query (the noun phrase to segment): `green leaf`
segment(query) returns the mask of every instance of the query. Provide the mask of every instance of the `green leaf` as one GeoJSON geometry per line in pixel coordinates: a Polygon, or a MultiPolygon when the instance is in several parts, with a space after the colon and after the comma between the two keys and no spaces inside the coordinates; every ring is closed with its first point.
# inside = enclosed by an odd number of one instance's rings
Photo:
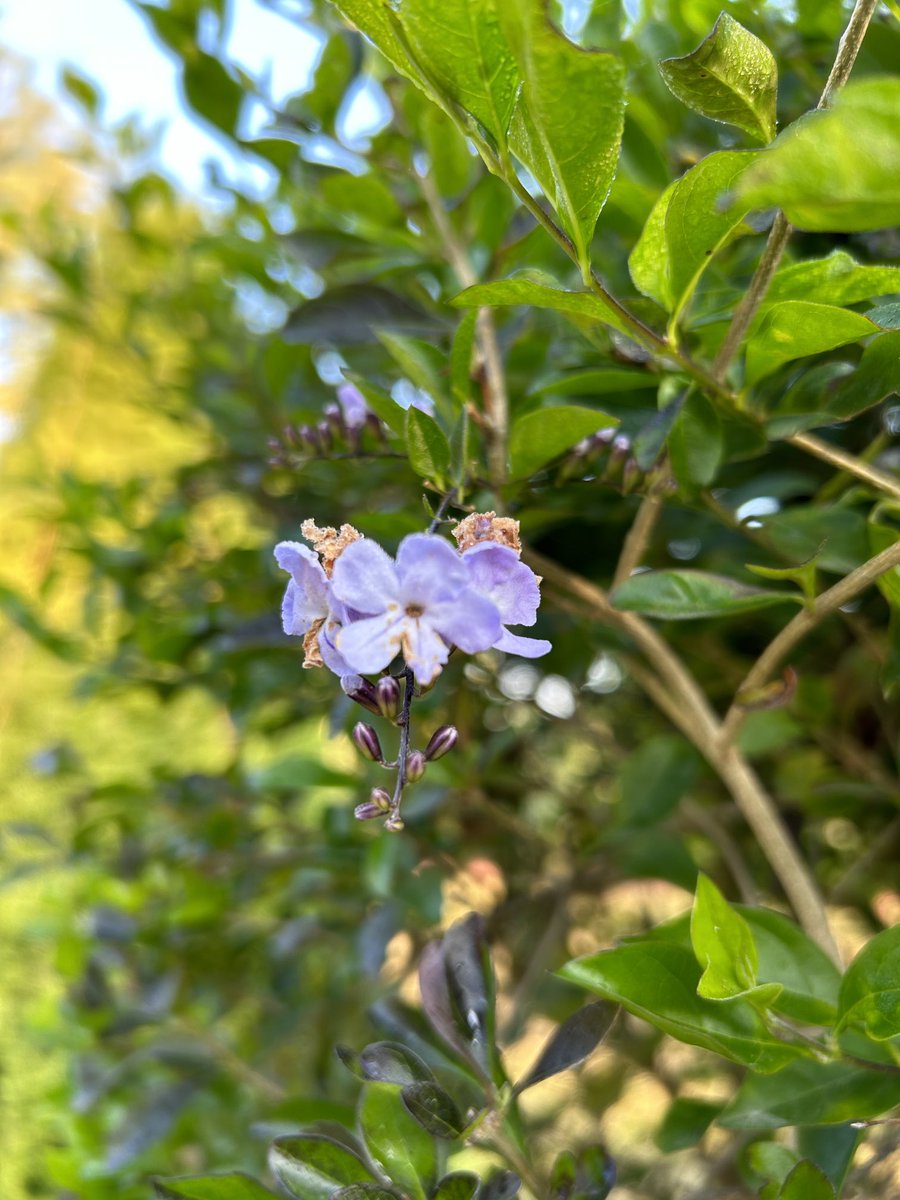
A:
{"type": "Polygon", "coordinates": [[[377,1184],[365,1183],[358,1183],[349,1185],[332,1193],[331,1200],[397,1200],[396,1194],[377,1184]]]}
{"type": "Polygon", "coordinates": [[[758,962],[752,932],[744,919],[728,904],[715,885],[707,876],[699,874],[690,925],[691,941],[695,956],[703,971],[698,987],[698,995],[713,1000],[729,999],[742,995],[755,987],[758,962]]]}
{"type": "Polygon", "coordinates": [[[608,325],[619,332],[627,335],[629,331],[614,308],[594,293],[565,291],[521,276],[508,279],[471,286],[453,298],[451,304],[460,307],[482,307],[529,306],[551,309],[576,316],[589,318],[608,325]]]}
{"type": "Polygon", "coordinates": [[[480,1179],[473,1173],[465,1171],[457,1171],[444,1176],[437,1184],[429,1200],[473,1200],[480,1186],[480,1179]]]}
{"type": "Polygon", "coordinates": [[[362,394],[368,406],[385,425],[394,433],[405,439],[405,433],[407,412],[386,392],[368,382],[360,376],[352,372],[345,372],[346,378],[354,384],[362,394]]]}
{"type": "Polygon", "coordinates": [[[695,390],[690,392],[680,410],[668,438],[667,443],[674,473],[679,482],[685,481],[697,487],[708,487],[715,479],[724,455],[724,439],[721,419],[716,409],[701,392],[695,390]]]}
{"type": "Polygon", "coordinates": [[[690,108],[711,120],[733,125],[763,142],[771,141],[776,132],[777,66],[774,57],[766,45],[726,13],[721,13],[708,37],[692,52],[684,57],[664,59],[658,64],[663,79],[673,94],[690,108]]]}
{"type": "Polygon", "coordinates": [[[685,307],[707,265],[718,251],[737,234],[752,231],[741,224],[746,209],[731,208],[723,211],[721,199],[734,190],[736,183],[757,157],[757,152],[721,151],[708,155],[664,191],[657,201],[629,258],[629,269],[636,288],[676,315],[685,307]]]}
{"type": "Polygon", "coordinates": [[[792,225],[807,231],[860,231],[884,228],[900,223],[900,193],[895,185],[900,172],[900,78],[874,77],[847,85],[838,94],[831,109],[806,115],[786,129],[739,182],[739,205],[756,208],[781,207],[792,225]]]}
{"type": "Polygon", "coordinates": [[[452,344],[450,358],[451,390],[455,402],[463,410],[471,397],[471,377],[478,311],[474,309],[464,314],[455,332],[452,344]]]}
{"type": "Polygon", "coordinates": [[[774,276],[761,306],[760,315],[777,302],[794,299],[805,299],[814,295],[817,302],[845,306],[900,291],[900,267],[858,263],[847,251],[837,249],[824,258],[796,262],[781,267],[774,276]]]}
{"type": "Polygon", "coordinates": [[[374,1182],[372,1174],[360,1159],[347,1147],[323,1135],[317,1134],[298,1134],[275,1139],[269,1149],[269,1165],[274,1176],[292,1195],[304,1200],[327,1200],[336,1189],[355,1183],[374,1182]]]}
{"type": "Polygon", "coordinates": [[[746,367],[747,384],[753,384],[791,360],[824,352],[879,332],[879,327],[862,314],[834,306],[799,300],[782,302],[770,308],[747,344],[746,367]]]}
{"type": "Polygon", "coordinates": [[[581,49],[556,30],[549,21],[543,0],[523,0],[499,6],[505,30],[517,60],[523,83],[510,129],[510,147],[536,178],[575,245],[577,259],[586,278],[590,259],[589,249],[599,214],[608,196],[615,173],[623,131],[625,69],[622,60],[611,53],[581,49]]]}
{"type": "Polygon", "coordinates": [[[797,1129],[796,1144],[801,1157],[815,1163],[829,1179],[839,1193],[863,1133],[849,1124],[840,1126],[808,1126],[797,1129]]]}
{"type": "Polygon", "coordinates": [[[707,1048],[727,1058],[763,1071],[778,1071],[797,1057],[800,1051],[774,1037],[754,1010],[743,1002],[725,1005],[697,996],[700,969],[690,948],[661,941],[642,940],[569,962],[560,973],[562,977],[620,1004],[627,1010],[681,1041],[707,1048]]]}
{"type": "Polygon", "coordinates": [[[654,1143],[663,1153],[669,1153],[694,1146],[699,1142],[712,1122],[721,1110],[723,1104],[687,1097],[679,1097],[670,1104],[662,1123],[654,1136],[654,1143]]]}
{"type": "Polygon", "coordinates": [[[550,378],[531,388],[528,394],[533,396],[554,395],[571,395],[586,397],[646,390],[657,391],[659,384],[658,378],[647,370],[609,367],[572,372],[550,378]]]}
{"type": "Polygon", "coordinates": [[[229,136],[235,134],[239,121],[245,94],[240,84],[236,82],[218,59],[201,51],[194,47],[191,55],[185,59],[182,80],[182,84],[185,100],[195,113],[229,136]]]}
{"type": "Polygon", "coordinates": [[[408,1196],[423,1200],[435,1181],[437,1165],[437,1156],[433,1139],[409,1113],[402,1102],[399,1086],[383,1083],[373,1083],[366,1086],[361,1097],[359,1111],[360,1126],[371,1160],[408,1196]]]}
{"type": "Polygon", "coordinates": [[[517,64],[504,35],[498,10],[503,0],[403,0],[398,12],[416,61],[439,92],[472,116],[489,133],[498,149],[505,150],[509,126],[521,81],[517,64]]]}
{"type": "Polygon", "coordinates": [[[657,619],[686,620],[738,614],[789,602],[800,603],[800,596],[790,592],[758,589],[731,579],[695,570],[673,570],[647,571],[633,576],[617,587],[610,595],[611,602],[620,610],[637,612],[657,619]]]}
{"type": "Polygon", "coordinates": [[[826,402],[826,410],[832,419],[847,420],[872,407],[900,390],[900,332],[887,332],[873,338],[866,346],[856,369],[842,380],[826,402]]]}
{"type": "Polygon", "coordinates": [[[101,104],[101,96],[96,86],[86,77],[74,68],[70,66],[63,66],[60,75],[60,84],[69,97],[74,101],[92,118],[97,117],[101,104]]]}
{"type": "Polygon", "coordinates": [[[485,936],[484,921],[480,914],[471,913],[453,923],[442,939],[441,948],[449,996],[454,1009],[458,1027],[466,1039],[472,1056],[488,1076],[492,1076],[497,1054],[494,1042],[495,1018],[495,983],[492,960],[485,936]]]}
{"type": "Polygon", "coordinates": [[[601,1001],[585,1005],[564,1022],[554,1033],[529,1072],[514,1086],[517,1094],[559,1073],[579,1064],[587,1058],[609,1031],[619,1010],[605,1002],[601,1001]]]}
{"type": "Polygon", "coordinates": [[[826,1062],[804,1059],[790,1064],[776,1075],[748,1074],[734,1098],[717,1120],[724,1128],[746,1130],[767,1130],[789,1125],[838,1124],[875,1117],[900,1103],[900,1075],[894,1075],[837,1062],[826,1062]]]}
{"type": "Polygon", "coordinates": [[[467,142],[459,130],[450,125],[442,111],[429,103],[421,118],[421,132],[429,160],[429,168],[441,196],[456,197],[466,189],[473,177],[476,161],[470,153],[467,142]]]}
{"type": "Polygon", "coordinates": [[[797,1164],[786,1179],[778,1195],[778,1200],[835,1200],[835,1192],[828,1178],[811,1162],[804,1160],[797,1164]]]}
{"type": "Polygon", "coordinates": [[[405,433],[408,458],[413,471],[421,477],[430,481],[441,488],[450,468],[451,456],[449,443],[445,435],[433,418],[412,405],[406,412],[405,433]]]}
{"type": "MultiPolygon", "coordinates": [[[[877,519],[880,514],[880,505],[870,516],[868,527],[870,548],[874,556],[893,546],[900,537],[900,532],[896,527],[883,523],[877,519]]],[[[893,609],[900,609],[900,567],[896,566],[881,574],[876,580],[876,585],[893,609]]],[[[900,516],[900,508],[892,506],[897,511],[900,516]]]]}
{"type": "Polygon", "coordinates": [[[883,1041],[900,1035],[900,924],[879,932],[860,950],[847,969],[841,986],[839,1002],[839,1026],[861,1025],[875,1041],[883,1041]]]}
{"type": "Polygon", "coordinates": [[[598,410],[574,406],[561,406],[537,410],[519,417],[512,426],[509,444],[512,479],[527,479],[546,463],[551,461],[583,439],[605,428],[617,425],[618,420],[598,410]]]}
{"type": "Polygon", "coordinates": [[[630,828],[641,828],[661,822],[676,808],[683,795],[692,785],[697,777],[700,760],[697,753],[686,740],[673,733],[653,736],[628,758],[619,778],[619,810],[622,822],[630,828]]]}
{"type": "Polygon", "coordinates": [[[836,1015],[840,973],[827,955],[794,923],[779,913],[766,909],[741,905],[735,907],[751,929],[757,953],[757,979],[760,984],[778,983],[783,989],[771,1005],[775,1011],[802,1023],[816,1025],[831,1025],[836,1015]]]}
{"type": "Polygon", "coordinates": [[[274,1200],[274,1194],[260,1183],[243,1173],[228,1173],[200,1176],[187,1176],[155,1181],[154,1185],[156,1193],[163,1200],[274,1200]]]}
{"type": "Polygon", "coordinates": [[[422,1081],[406,1085],[401,1092],[401,1099],[408,1112],[420,1126],[433,1136],[446,1140],[455,1140],[461,1136],[467,1124],[452,1098],[445,1090],[433,1081],[422,1081]]]}
{"type": "Polygon", "coordinates": [[[421,1081],[434,1081],[433,1073],[426,1063],[415,1053],[398,1042],[382,1041],[367,1045],[360,1053],[359,1058],[360,1069],[367,1080],[375,1082],[384,1082],[403,1085],[421,1081]]]}
{"type": "Polygon", "coordinates": [[[398,33],[398,24],[391,9],[380,0],[334,0],[335,5],[342,15],[368,37],[397,71],[411,80],[432,99],[447,108],[412,59],[398,33]]]}
{"type": "Polygon", "coordinates": [[[378,339],[410,381],[433,398],[436,402],[440,402],[443,396],[443,389],[441,375],[446,366],[445,356],[437,348],[424,340],[379,330],[377,334],[378,339]]]}

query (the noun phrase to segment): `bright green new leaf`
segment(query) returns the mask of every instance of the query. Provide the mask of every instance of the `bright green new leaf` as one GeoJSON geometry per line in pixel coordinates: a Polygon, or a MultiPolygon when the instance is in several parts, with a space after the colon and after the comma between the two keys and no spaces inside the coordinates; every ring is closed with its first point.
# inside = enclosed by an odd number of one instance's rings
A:
{"type": "Polygon", "coordinates": [[[703,973],[698,985],[698,995],[713,1000],[731,999],[755,988],[758,960],[752,932],[744,919],[729,905],[713,882],[705,875],[699,874],[690,925],[692,948],[703,973]]]}
{"type": "Polygon", "coordinates": [[[510,128],[510,146],[514,153],[534,175],[573,242],[584,274],[588,271],[589,250],[596,223],[611,188],[617,164],[624,123],[625,66],[620,58],[607,52],[585,50],[572,43],[550,23],[543,0],[520,0],[500,6],[502,21],[524,82],[510,128]]]}
{"type": "Polygon", "coordinates": [[[658,65],[664,81],[675,96],[693,110],[712,120],[736,126],[762,142],[770,142],[776,133],[777,65],[772,53],[763,42],[726,13],[722,13],[708,37],[688,56],[662,60],[658,65]]]}
{"type": "Polygon", "coordinates": [[[408,78],[433,99],[446,109],[446,104],[435,92],[411,58],[398,32],[397,21],[390,7],[381,0],[334,0],[335,5],[342,14],[375,44],[378,49],[398,72],[408,78]]]}
{"type": "Polygon", "coordinates": [[[875,337],[865,347],[859,363],[855,370],[843,379],[826,402],[826,409],[832,420],[847,420],[872,407],[900,390],[900,331],[890,331],[875,337]]]}
{"type": "Polygon", "coordinates": [[[325,1136],[317,1134],[299,1134],[277,1138],[269,1149],[269,1165],[275,1177],[292,1195],[302,1200],[327,1200],[336,1189],[354,1183],[375,1182],[371,1172],[349,1148],[325,1136]]]}
{"type": "Polygon", "coordinates": [[[267,1188],[250,1177],[241,1173],[226,1173],[213,1175],[182,1177],[156,1181],[154,1186],[157,1194],[162,1200],[274,1200],[274,1194],[267,1188]]]}
{"type": "Polygon", "coordinates": [[[451,460],[451,451],[447,437],[431,416],[412,405],[406,412],[405,432],[407,452],[410,465],[419,476],[441,486],[450,468],[451,460]]]}
{"type": "Polygon", "coordinates": [[[385,1083],[373,1083],[366,1086],[360,1099],[359,1122],[369,1154],[376,1165],[408,1196],[416,1200],[423,1200],[435,1182],[437,1167],[437,1155],[434,1140],[408,1112],[401,1098],[399,1086],[385,1083]]]}
{"type": "Polygon", "coordinates": [[[836,97],[833,109],[809,114],[788,127],[739,182],[737,203],[743,208],[781,207],[791,224],[808,231],[858,231],[884,228],[900,222],[900,190],[896,187],[900,171],[900,78],[875,77],[847,85],[836,97]]]}
{"type": "Polygon", "coordinates": [[[603,429],[618,425],[618,420],[599,410],[570,405],[536,410],[517,419],[512,427],[509,444],[512,479],[524,479],[583,439],[603,429]]]}
{"type": "Polygon", "coordinates": [[[794,593],[760,589],[723,577],[695,570],[685,569],[640,572],[618,586],[611,595],[612,603],[621,610],[637,612],[657,619],[686,620],[729,615],[751,611],[786,602],[800,603],[800,596],[794,593]]]}
{"type": "Polygon", "coordinates": [[[727,1058],[762,1071],[779,1071],[802,1052],[772,1035],[752,1007],[742,1002],[726,1005],[705,999],[697,994],[700,969],[689,947],[658,941],[645,940],[633,942],[570,962],[560,972],[563,977],[622,1005],[628,1011],[682,1041],[710,1049],[727,1058]]]}
{"type": "Polygon", "coordinates": [[[789,361],[824,352],[879,332],[879,327],[863,315],[843,308],[807,301],[797,300],[779,303],[769,310],[747,345],[746,366],[747,384],[754,384],[789,361]]]}
{"type": "Polygon", "coordinates": [[[778,1200],[835,1200],[835,1191],[825,1174],[814,1164],[806,1159],[797,1164],[786,1179],[778,1195],[778,1200]]]}
{"type": "Polygon", "coordinates": [[[838,1124],[853,1120],[876,1117],[900,1102],[900,1075],[894,1075],[838,1062],[826,1062],[804,1059],[792,1063],[776,1076],[751,1073],[746,1077],[736,1095],[718,1119],[719,1124],[730,1129],[753,1130],[773,1129],[788,1125],[838,1124]]]}
{"type": "Polygon", "coordinates": [[[510,278],[489,283],[473,285],[454,297],[451,303],[459,307],[502,307],[519,305],[553,309],[562,312],[599,321],[624,334],[628,334],[629,330],[614,308],[594,293],[567,291],[525,278],[510,278]]]}
{"type": "Polygon", "coordinates": [[[517,64],[503,32],[499,12],[503,0],[401,0],[399,16],[417,62],[440,91],[479,122],[501,150],[505,149],[508,130],[521,81],[517,64]]]}
{"type": "Polygon", "coordinates": [[[840,992],[839,1009],[841,1026],[862,1025],[873,1040],[883,1041],[900,1035],[900,925],[895,925],[874,936],[855,957],[846,971],[840,992]]]}
{"type": "Polygon", "coordinates": [[[657,201],[629,258],[629,269],[636,287],[669,311],[677,313],[687,304],[703,271],[717,251],[742,230],[743,209],[732,207],[723,211],[721,200],[733,191],[738,180],[758,157],[758,152],[721,151],[710,154],[663,192],[657,201]]]}
{"type": "Polygon", "coordinates": [[[794,299],[805,300],[814,295],[816,302],[845,306],[900,291],[900,267],[875,264],[861,264],[845,251],[838,249],[824,258],[797,262],[781,267],[774,276],[761,305],[760,317],[777,302],[794,299]]]}

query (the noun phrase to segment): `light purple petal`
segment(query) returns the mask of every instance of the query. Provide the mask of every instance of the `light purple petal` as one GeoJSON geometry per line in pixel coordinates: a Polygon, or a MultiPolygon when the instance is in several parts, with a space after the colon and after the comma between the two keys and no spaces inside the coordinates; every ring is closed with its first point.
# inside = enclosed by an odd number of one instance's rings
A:
{"type": "Polygon", "coordinates": [[[407,665],[413,670],[417,682],[423,686],[431,683],[448,659],[449,653],[448,647],[428,620],[423,619],[413,620],[407,618],[404,622],[404,648],[407,665]]]}
{"type": "Polygon", "coordinates": [[[467,653],[477,653],[491,648],[502,633],[502,623],[495,604],[486,597],[468,587],[451,601],[428,607],[427,620],[444,638],[467,653]]]}
{"type": "Polygon", "coordinates": [[[397,561],[397,572],[401,582],[401,600],[404,606],[411,603],[428,608],[431,604],[450,599],[467,587],[469,582],[467,570],[456,550],[441,537],[427,534],[414,534],[403,539],[398,550],[397,561]]]}
{"type": "Polygon", "coordinates": [[[336,645],[336,639],[341,629],[341,623],[332,617],[320,628],[318,641],[320,654],[326,667],[334,673],[340,676],[345,676],[353,673],[353,669],[345,660],[336,645]]]}
{"type": "Polygon", "coordinates": [[[511,548],[490,542],[474,545],[461,558],[469,570],[471,587],[493,600],[504,624],[534,625],[540,598],[539,586],[534,572],[522,562],[511,548]]]}
{"type": "Polygon", "coordinates": [[[494,644],[494,648],[504,652],[528,658],[534,658],[542,656],[552,649],[551,643],[547,640],[518,636],[504,629],[500,637],[494,644]]]}
{"type": "Polygon", "coordinates": [[[275,548],[274,553],[279,566],[290,573],[292,577],[287,587],[282,604],[282,619],[285,632],[294,635],[301,635],[306,633],[314,621],[326,616],[328,609],[328,582],[317,556],[305,546],[294,542],[281,542],[275,548]]]}
{"type": "Polygon", "coordinates": [[[351,429],[361,428],[365,423],[370,411],[364,397],[357,387],[350,383],[345,383],[337,388],[337,399],[341,408],[345,424],[351,429]]]}
{"type": "Polygon", "coordinates": [[[400,650],[402,637],[406,622],[397,608],[393,606],[391,610],[363,619],[341,628],[335,639],[335,647],[353,671],[365,674],[380,670],[388,665],[400,650]]]}
{"type": "Polygon", "coordinates": [[[398,600],[399,582],[393,561],[379,545],[370,539],[364,538],[352,543],[344,549],[335,562],[332,578],[332,588],[337,599],[356,611],[368,615],[384,612],[390,602],[398,600]]]}

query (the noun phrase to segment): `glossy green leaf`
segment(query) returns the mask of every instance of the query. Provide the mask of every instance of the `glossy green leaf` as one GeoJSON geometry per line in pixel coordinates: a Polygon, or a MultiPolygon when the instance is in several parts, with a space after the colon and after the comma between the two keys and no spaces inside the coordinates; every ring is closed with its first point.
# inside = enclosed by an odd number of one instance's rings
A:
{"type": "Polygon", "coordinates": [[[238,1172],[200,1176],[188,1176],[156,1181],[154,1186],[157,1195],[163,1200],[274,1200],[274,1193],[249,1176],[238,1172]]]}
{"type": "Polygon", "coordinates": [[[734,190],[737,181],[757,157],[755,152],[720,151],[710,154],[667,189],[657,201],[629,258],[629,270],[636,286],[668,311],[678,313],[685,306],[705,268],[717,252],[742,230],[743,212],[737,208],[723,209],[721,199],[734,190]]]}
{"type": "Polygon", "coordinates": [[[576,316],[595,320],[608,325],[619,332],[627,334],[629,329],[613,307],[594,293],[567,291],[523,277],[515,277],[489,283],[473,285],[454,297],[451,303],[458,307],[485,306],[491,307],[524,306],[551,309],[576,316]]]}
{"type": "Polygon", "coordinates": [[[654,1136],[654,1143],[665,1154],[695,1146],[704,1135],[712,1122],[721,1110],[723,1104],[689,1097],[678,1097],[670,1104],[662,1123],[654,1136]]]}
{"type": "Polygon", "coordinates": [[[756,610],[787,602],[800,603],[800,597],[794,593],[759,589],[730,579],[699,571],[686,569],[674,570],[646,571],[633,576],[617,587],[610,596],[614,605],[621,610],[637,612],[657,619],[684,620],[724,616],[756,610]]]}
{"type": "Polygon", "coordinates": [[[610,367],[566,373],[540,382],[530,390],[529,395],[571,395],[587,397],[647,390],[657,391],[659,383],[658,378],[646,370],[641,370],[610,367]]]}
{"type": "Polygon", "coordinates": [[[781,207],[792,225],[809,231],[858,231],[884,228],[900,222],[900,195],[895,184],[900,171],[900,78],[872,77],[848,85],[839,92],[830,110],[808,114],[787,128],[739,182],[739,205],[757,208],[781,207]]]}
{"type": "Polygon", "coordinates": [[[791,360],[827,351],[879,332],[878,326],[862,314],[833,306],[798,300],[783,302],[770,308],[747,345],[746,376],[748,384],[753,384],[791,360]]]}
{"type": "Polygon", "coordinates": [[[658,941],[636,941],[570,962],[560,971],[563,977],[622,1005],[627,1010],[681,1041],[707,1048],[725,1057],[763,1071],[778,1071],[798,1056],[799,1050],[773,1037],[752,1007],[742,1002],[725,1005],[699,997],[696,990],[702,973],[690,948],[658,941]]]}
{"type": "Polygon", "coordinates": [[[523,84],[510,129],[510,147],[538,181],[573,242],[584,274],[588,266],[590,245],[599,214],[606,201],[615,174],[624,123],[625,64],[617,56],[601,51],[587,51],[573,44],[550,23],[543,0],[521,0],[516,5],[500,5],[506,35],[516,57],[523,84]]]}
{"type": "Polygon", "coordinates": [[[717,410],[703,394],[695,390],[687,396],[675,421],[667,442],[673,470],[679,482],[687,482],[698,487],[708,487],[715,479],[723,459],[725,447],[721,419],[717,410]]]}
{"type": "Polygon", "coordinates": [[[844,306],[900,291],[900,267],[858,262],[844,250],[837,249],[824,258],[801,261],[782,266],[775,274],[761,306],[760,316],[775,304],[788,300],[805,300],[812,296],[816,302],[844,306]]]}
{"type": "Polygon", "coordinates": [[[422,1081],[409,1084],[402,1088],[401,1099],[408,1112],[420,1126],[433,1136],[446,1140],[454,1140],[460,1137],[467,1124],[451,1096],[442,1088],[433,1081],[422,1081]]]}
{"type": "Polygon", "coordinates": [[[503,0],[404,0],[398,9],[400,20],[416,60],[440,93],[474,117],[490,135],[497,147],[505,148],[509,126],[521,81],[517,64],[502,29],[499,11],[503,0]]]}
{"type": "Polygon", "coordinates": [[[364,1076],[369,1081],[390,1083],[403,1085],[421,1081],[433,1081],[434,1077],[433,1072],[419,1056],[405,1046],[395,1042],[382,1041],[367,1045],[359,1054],[359,1063],[364,1076]]]}
{"type": "Polygon", "coordinates": [[[835,1189],[839,1192],[853,1160],[855,1151],[863,1135],[863,1131],[855,1128],[850,1123],[840,1126],[805,1126],[797,1129],[796,1144],[800,1156],[813,1162],[828,1178],[835,1189]]]}
{"type": "Polygon", "coordinates": [[[698,985],[698,994],[708,999],[720,1000],[733,998],[755,987],[758,962],[752,932],[744,919],[728,903],[713,882],[702,873],[698,879],[690,926],[692,947],[703,972],[698,985]]]}
{"type": "Polygon", "coordinates": [[[618,425],[618,420],[599,410],[573,406],[561,406],[552,408],[539,409],[524,415],[516,420],[511,429],[509,445],[512,479],[526,479],[543,466],[574,446],[579,441],[602,429],[618,425]]]}
{"type": "Polygon", "coordinates": [[[846,970],[841,987],[839,1001],[840,1026],[861,1025],[870,1037],[880,1042],[900,1035],[900,925],[895,925],[875,935],[859,952],[846,970]]]}
{"type": "Polygon", "coordinates": [[[826,410],[832,419],[847,420],[872,407],[900,390],[900,331],[883,333],[871,340],[864,349],[859,363],[853,373],[843,378],[826,402],[826,410]]]}
{"type": "Polygon", "coordinates": [[[432,417],[412,405],[406,412],[405,429],[406,446],[410,465],[417,475],[441,487],[449,471],[451,460],[450,446],[446,436],[432,417]]]}
{"type": "Polygon", "coordinates": [[[659,66],[662,77],[675,96],[693,110],[712,120],[736,126],[762,142],[770,142],[776,132],[777,65],[771,52],[763,42],[726,13],[722,13],[708,37],[690,55],[662,60],[659,66]]]}
{"type": "Polygon", "coordinates": [[[613,1025],[618,1011],[616,1007],[601,1001],[585,1005],[565,1021],[553,1034],[531,1069],[515,1086],[515,1091],[519,1093],[557,1074],[581,1063],[591,1054],[613,1025]]]}
{"type": "Polygon", "coordinates": [[[433,1139],[409,1113],[402,1102],[400,1086],[384,1083],[371,1083],[366,1086],[360,1099],[359,1124],[371,1159],[407,1196],[422,1200],[435,1181],[437,1166],[437,1153],[433,1139]]]}
{"type": "Polygon", "coordinates": [[[778,1195],[778,1200],[835,1200],[835,1192],[829,1180],[817,1166],[807,1160],[803,1160],[795,1166],[786,1179],[778,1195]]]}
{"type": "Polygon", "coordinates": [[[484,919],[480,914],[471,913],[455,922],[445,934],[442,941],[442,955],[451,1004],[455,1011],[457,1026],[464,1036],[468,1047],[474,1059],[488,1076],[493,1076],[496,1057],[494,1041],[495,1015],[495,983],[492,962],[484,931],[484,919]]]}
{"type": "Polygon", "coordinates": [[[335,6],[346,18],[371,40],[397,71],[414,82],[433,99],[443,103],[424,77],[411,57],[399,33],[397,22],[388,6],[380,0],[334,0],[335,6]]]}
{"type": "Polygon", "coordinates": [[[658,411],[639,429],[632,442],[632,455],[639,468],[644,471],[649,471],[660,457],[683,406],[685,399],[685,395],[683,391],[658,411]]]}
{"type": "Polygon", "coordinates": [[[476,1174],[466,1171],[456,1171],[444,1176],[437,1184],[429,1200],[474,1200],[481,1182],[476,1174]]]}
{"type": "Polygon", "coordinates": [[[619,777],[618,795],[621,820],[626,826],[640,828],[659,823],[668,817],[697,777],[700,761],[698,754],[684,738],[674,734],[661,734],[650,738],[629,756],[619,777]]]}
{"type": "Polygon", "coordinates": [[[837,1124],[876,1117],[900,1102],[900,1076],[837,1062],[822,1062],[805,1059],[790,1064],[776,1075],[748,1074],[734,1098],[718,1119],[719,1124],[729,1129],[764,1130],[790,1125],[837,1124]]]}
{"type": "Polygon", "coordinates": [[[355,1183],[374,1182],[372,1174],[362,1161],[346,1146],[320,1134],[300,1134],[276,1138],[269,1150],[269,1166],[274,1176],[292,1195],[304,1200],[326,1200],[338,1188],[355,1183]]]}

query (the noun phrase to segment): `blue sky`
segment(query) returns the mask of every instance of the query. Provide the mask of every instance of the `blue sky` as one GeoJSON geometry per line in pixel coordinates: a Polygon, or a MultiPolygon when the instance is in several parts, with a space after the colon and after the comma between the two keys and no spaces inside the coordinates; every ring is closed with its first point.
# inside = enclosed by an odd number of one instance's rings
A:
{"type": "MultiPolygon", "coordinates": [[[[192,192],[202,188],[204,160],[213,158],[226,166],[227,175],[265,183],[262,169],[238,164],[225,145],[186,113],[179,96],[175,63],[155,42],[144,19],[124,0],[0,0],[0,44],[33,63],[33,83],[42,93],[60,98],[59,76],[62,66],[71,65],[94,82],[104,95],[103,120],[109,124],[137,112],[145,126],[167,123],[160,150],[163,168],[192,192]]],[[[251,0],[232,0],[233,14],[227,41],[228,56],[256,76],[268,76],[272,93],[277,100],[304,87],[313,71],[321,44],[316,34],[251,0]]]]}

